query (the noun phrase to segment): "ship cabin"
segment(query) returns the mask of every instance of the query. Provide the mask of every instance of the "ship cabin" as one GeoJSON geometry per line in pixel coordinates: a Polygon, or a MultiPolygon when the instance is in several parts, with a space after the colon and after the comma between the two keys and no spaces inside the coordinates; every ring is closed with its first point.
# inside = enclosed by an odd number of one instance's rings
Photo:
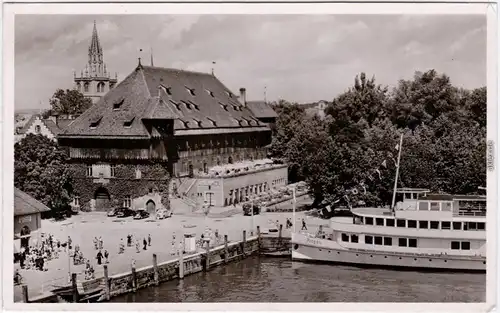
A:
{"type": "MultiPolygon", "coordinates": [[[[352,210],[353,216],[352,223],[358,225],[366,225],[390,227],[419,229],[440,230],[475,231],[485,231],[486,225],[486,195],[460,195],[438,194],[429,194],[429,190],[423,189],[401,189],[397,191],[402,201],[397,203],[393,212],[388,208],[357,208],[352,210]]],[[[335,217],[331,223],[336,222],[335,217]]]]}

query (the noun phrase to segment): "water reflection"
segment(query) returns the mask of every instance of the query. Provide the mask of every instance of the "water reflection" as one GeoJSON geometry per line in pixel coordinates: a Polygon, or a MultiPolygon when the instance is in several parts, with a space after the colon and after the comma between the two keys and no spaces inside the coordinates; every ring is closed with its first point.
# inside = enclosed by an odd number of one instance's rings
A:
{"type": "Polygon", "coordinates": [[[285,259],[251,257],[244,260],[215,268],[208,272],[187,276],[183,279],[165,283],[159,286],[140,290],[136,293],[113,298],[112,302],[337,302],[341,301],[348,302],[485,302],[486,274],[445,273],[404,272],[376,269],[362,269],[354,267],[298,263],[285,259]]]}

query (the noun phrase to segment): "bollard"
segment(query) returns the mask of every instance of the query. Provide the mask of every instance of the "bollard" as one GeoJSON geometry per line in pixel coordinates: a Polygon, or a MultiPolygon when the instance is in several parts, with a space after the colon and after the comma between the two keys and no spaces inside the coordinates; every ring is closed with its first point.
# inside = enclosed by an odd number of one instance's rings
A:
{"type": "Polygon", "coordinates": [[[110,297],[110,286],[109,281],[108,266],[106,265],[103,266],[104,272],[104,280],[105,286],[104,291],[106,300],[109,301],[110,297]]]}
{"type": "Polygon", "coordinates": [[[137,288],[137,282],[136,269],[133,265],[131,269],[132,273],[132,291],[135,292],[136,292],[137,288]]]}
{"type": "Polygon", "coordinates": [[[208,271],[210,266],[210,243],[208,240],[206,243],[206,256],[205,271],[208,271]]]}
{"type": "Polygon", "coordinates": [[[227,263],[228,261],[228,235],[224,235],[224,262],[227,263]]]}
{"type": "Polygon", "coordinates": [[[247,256],[245,254],[246,238],[246,230],[243,230],[243,235],[242,250],[243,257],[247,256]]]}
{"type": "Polygon", "coordinates": [[[22,292],[23,302],[25,303],[29,303],[28,291],[28,287],[27,285],[23,285],[22,288],[22,292]]]}
{"type": "Polygon", "coordinates": [[[258,247],[258,251],[260,254],[261,241],[261,237],[260,226],[257,226],[257,237],[258,247]]]}
{"type": "Polygon", "coordinates": [[[78,301],[78,297],[77,280],[77,275],[76,273],[72,273],[71,278],[72,287],[73,299],[73,303],[77,303],[78,301]]]}
{"type": "Polygon", "coordinates": [[[154,278],[154,282],[155,286],[158,286],[159,282],[159,276],[157,260],[157,255],[155,254],[153,254],[153,262],[154,278]]]}
{"type": "Polygon", "coordinates": [[[182,279],[184,278],[184,249],[180,249],[179,254],[179,278],[182,279]]]}

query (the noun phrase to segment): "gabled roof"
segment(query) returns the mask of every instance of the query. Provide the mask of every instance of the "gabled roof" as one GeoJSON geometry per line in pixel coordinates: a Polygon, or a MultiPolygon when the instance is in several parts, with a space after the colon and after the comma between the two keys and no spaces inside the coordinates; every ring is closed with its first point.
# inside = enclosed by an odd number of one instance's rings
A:
{"type": "Polygon", "coordinates": [[[40,115],[35,114],[33,115],[32,115],[28,121],[27,121],[19,132],[19,134],[26,134],[26,133],[31,126],[33,124],[37,117],[40,117],[40,115]]]}
{"type": "Polygon", "coordinates": [[[254,115],[258,118],[274,118],[278,117],[276,113],[268,103],[264,101],[247,101],[246,104],[247,106],[254,115]]]}
{"type": "Polygon", "coordinates": [[[14,216],[18,216],[39,213],[49,211],[51,210],[42,203],[34,198],[28,194],[22,191],[17,188],[14,188],[14,216]]]}
{"type": "Polygon", "coordinates": [[[37,114],[34,115],[33,114],[29,120],[20,131],[19,134],[26,134],[26,133],[35,121],[38,118],[48,129],[54,136],[56,136],[62,132],[62,127],[59,126],[55,124],[53,120],[47,119],[43,119],[41,115],[37,114]]]}
{"type": "MultiPolygon", "coordinates": [[[[238,97],[211,74],[139,65],[133,72],[95,104],[69,125],[61,136],[76,137],[88,136],[111,137],[121,136],[149,138],[154,130],[144,125],[145,120],[173,120],[174,131],[197,130],[211,132],[215,129],[231,129],[235,132],[248,132],[259,131],[266,127],[250,109],[245,107],[238,101],[238,97]],[[124,127],[123,123],[132,116],[134,120],[130,127],[124,127]],[[89,127],[92,121],[94,127],[89,127]],[[98,123],[94,122],[100,118],[98,123]]],[[[156,130],[154,136],[159,135],[156,130]]]]}

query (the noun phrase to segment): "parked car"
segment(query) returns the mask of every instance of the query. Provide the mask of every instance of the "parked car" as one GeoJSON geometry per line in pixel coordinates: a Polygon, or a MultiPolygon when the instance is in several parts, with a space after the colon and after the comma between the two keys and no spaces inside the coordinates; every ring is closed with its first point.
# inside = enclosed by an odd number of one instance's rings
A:
{"type": "Polygon", "coordinates": [[[118,213],[124,210],[129,210],[129,208],[125,207],[115,207],[117,208],[112,208],[109,212],[108,210],[107,216],[109,217],[113,217],[118,215],[118,213]]]}
{"type": "Polygon", "coordinates": [[[156,218],[159,219],[164,219],[172,216],[171,210],[161,209],[156,212],[156,218]]]}
{"type": "MultiPolygon", "coordinates": [[[[251,210],[252,206],[252,204],[248,203],[248,202],[243,204],[243,209],[245,217],[246,216],[251,216],[252,214],[251,210]]],[[[257,215],[260,214],[261,210],[260,205],[255,203],[254,202],[253,207],[253,215],[257,215]]]]}
{"type": "Polygon", "coordinates": [[[136,212],[133,210],[129,208],[122,208],[116,213],[116,217],[122,218],[131,217],[129,216],[134,216],[136,212]]]}
{"type": "Polygon", "coordinates": [[[134,218],[136,220],[144,219],[149,217],[151,215],[148,212],[142,209],[138,210],[137,210],[135,215],[134,218]]]}

